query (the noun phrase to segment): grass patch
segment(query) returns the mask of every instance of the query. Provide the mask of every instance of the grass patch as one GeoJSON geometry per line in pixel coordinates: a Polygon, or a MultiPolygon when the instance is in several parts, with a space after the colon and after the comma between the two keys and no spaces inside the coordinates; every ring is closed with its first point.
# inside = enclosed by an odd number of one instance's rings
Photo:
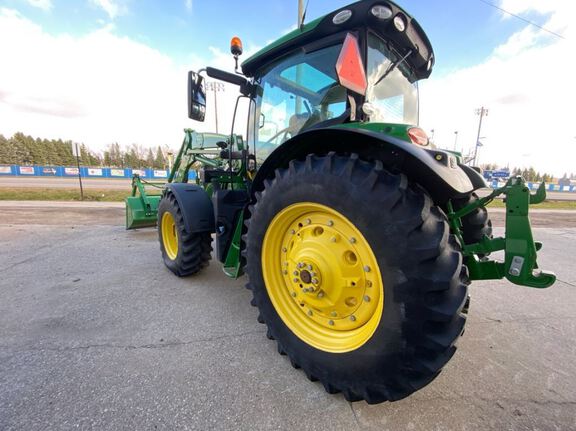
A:
{"type": "MultiPolygon", "coordinates": [[[[80,193],[78,189],[50,188],[0,188],[0,200],[39,200],[48,201],[52,200],[71,201],[80,201],[80,193]]],[[[84,201],[103,201],[122,202],[130,193],[130,189],[124,190],[88,189],[84,189],[84,201]]]]}
{"type": "MultiPolygon", "coordinates": [[[[530,209],[549,209],[572,210],[576,210],[576,201],[567,201],[551,200],[547,200],[542,203],[530,206],[530,209]]],[[[505,208],[505,203],[500,199],[496,199],[487,206],[494,208],[505,208]]]]}

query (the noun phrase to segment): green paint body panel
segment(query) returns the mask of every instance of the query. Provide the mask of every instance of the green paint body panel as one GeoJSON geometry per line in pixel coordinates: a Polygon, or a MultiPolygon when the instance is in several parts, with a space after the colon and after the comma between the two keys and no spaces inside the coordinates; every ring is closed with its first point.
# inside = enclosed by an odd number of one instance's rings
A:
{"type": "Polygon", "coordinates": [[[236,225],[234,233],[232,242],[230,246],[223,266],[223,270],[226,275],[232,278],[237,278],[243,275],[243,271],[241,267],[240,255],[241,249],[241,241],[242,229],[244,221],[243,213],[241,213],[238,221],[236,225]]]}

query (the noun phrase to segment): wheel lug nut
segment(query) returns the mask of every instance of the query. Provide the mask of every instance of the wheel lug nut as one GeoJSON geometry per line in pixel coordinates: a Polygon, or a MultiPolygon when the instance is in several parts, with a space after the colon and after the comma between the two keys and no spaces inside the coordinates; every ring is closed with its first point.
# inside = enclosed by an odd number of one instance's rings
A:
{"type": "Polygon", "coordinates": [[[294,271],[293,274],[294,276],[298,276],[299,274],[299,272],[298,271],[294,271]]]}
{"type": "Polygon", "coordinates": [[[356,243],[356,239],[353,237],[351,237],[349,241],[352,245],[353,244],[356,243]]]}
{"type": "Polygon", "coordinates": [[[371,271],[370,267],[366,265],[367,266],[363,266],[365,267],[363,268],[365,272],[369,272],[371,271]]]}
{"type": "Polygon", "coordinates": [[[367,295],[365,296],[363,297],[365,298],[363,298],[365,302],[370,302],[371,298],[367,295]]]}
{"type": "Polygon", "coordinates": [[[336,311],[332,311],[331,314],[332,317],[336,317],[337,316],[337,312],[336,311]]]}
{"type": "Polygon", "coordinates": [[[311,282],[314,284],[318,284],[319,280],[316,278],[312,278],[311,282]]]}
{"type": "Polygon", "coordinates": [[[297,293],[296,292],[292,292],[291,295],[292,297],[296,297],[297,295],[297,293]]]}
{"type": "Polygon", "coordinates": [[[305,220],[305,222],[307,225],[311,224],[311,220],[309,218],[305,220]]]}
{"type": "Polygon", "coordinates": [[[284,275],[287,275],[288,273],[287,269],[286,271],[285,269],[283,272],[284,275]]]}
{"type": "Polygon", "coordinates": [[[290,232],[293,236],[295,234],[295,230],[293,229],[291,229],[290,232]]]}
{"type": "Polygon", "coordinates": [[[331,237],[330,240],[333,244],[334,243],[337,241],[337,238],[335,237],[331,237]]]}
{"type": "Polygon", "coordinates": [[[333,226],[334,224],[335,223],[331,220],[330,219],[327,223],[328,226],[333,226]]]}
{"type": "Polygon", "coordinates": [[[310,271],[314,270],[313,269],[312,265],[308,265],[307,269],[310,271]]]}
{"type": "Polygon", "coordinates": [[[324,297],[324,292],[319,292],[318,294],[318,298],[320,298],[324,297]]]}
{"type": "Polygon", "coordinates": [[[334,321],[333,320],[329,320],[328,323],[329,325],[333,326],[334,325],[334,321]]]}
{"type": "Polygon", "coordinates": [[[298,278],[294,278],[293,280],[296,284],[297,282],[298,284],[299,280],[298,278]]]}
{"type": "Polygon", "coordinates": [[[283,247],[282,250],[282,252],[286,253],[287,252],[287,248],[285,247],[283,247]]]}
{"type": "Polygon", "coordinates": [[[356,321],[356,317],[353,315],[351,315],[350,318],[351,321],[356,321]]]}
{"type": "Polygon", "coordinates": [[[314,313],[310,310],[307,312],[308,316],[312,316],[313,314],[314,313]]]}

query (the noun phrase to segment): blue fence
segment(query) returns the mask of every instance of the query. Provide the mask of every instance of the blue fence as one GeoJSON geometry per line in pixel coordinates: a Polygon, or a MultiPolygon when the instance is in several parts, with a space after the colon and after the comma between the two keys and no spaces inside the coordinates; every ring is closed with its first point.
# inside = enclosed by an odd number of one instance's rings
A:
{"type": "MultiPolygon", "coordinates": [[[[80,167],[80,173],[82,177],[95,178],[131,178],[134,173],[138,173],[141,177],[151,179],[167,179],[169,174],[168,170],[147,169],[116,168],[80,167]]],[[[78,176],[78,167],[48,166],[30,166],[8,165],[0,165],[0,176],[4,175],[19,176],[41,176],[64,177],[73,177],[78,176]]],[[[566,185],[562,186],[558,184],[548,183],[546,186],[547,191],[576,192],[576,185],[566,185]]],[[[506,182],[494,179],[486,182],[493,188],[502,187],[506,182]]],[[[539,183],[528,182],[528,187],[532,190],[537,190],[539,183]]],[[[192,170],[191,175],[196,174],[192,170]]]]}
{"type": "MultiPolygon", "coordinates": [[[[145,169],[84,167],[80,166],[80,175],[83,177],[96,178],[131,178],[135,172],[144,178],[155,179],[168,179],[169,170],[145,169]]],[[[78,167],[49,166],[30,166],[8,165],[0,165],[0,175],[23,176],[74,177],[78,176],[78,167]]]]}

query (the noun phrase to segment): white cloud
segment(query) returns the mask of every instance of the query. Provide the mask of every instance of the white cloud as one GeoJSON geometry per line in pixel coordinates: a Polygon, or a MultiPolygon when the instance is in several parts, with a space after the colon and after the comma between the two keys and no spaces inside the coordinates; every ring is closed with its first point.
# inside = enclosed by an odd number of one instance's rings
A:
{"type": "MultiPolygon", "coordinates": [[[[435,139],[438,145],[452,149],[454,144],[454,131],[458,131],[458,147],[471,152],[476,140],[479,117],[475,115],[475,109],[484,106],[489,108],[489,115],[484,120],[482,131],[484,146],[480,148],[480,163],[496,163],[513,166],[533,166],[538,170],[561,175],[565,172],[576,172],[576,133],[573,128],[574,114],[573,102],[576,98],[576,84],[569,73],[572,68],[572,59],[567,53],[576,52],[575,34],[568,31],[567,23],[573,15],[565,15],[565,8],[559,8],[548,17],[544,26],[556,30],[565,29],[565,39],[558,38],[533,26],[528,26],[510,37],[505,43],[495,49],[493,53],[484,63],[457,71],[439,79],[432,77],[421,84],[422,96],[421,123],[424,128],[435,130],[435,139]]],[[[516,12],[528,11],[550,12],[550,8],[541,1],[516,2],[512,0],[506,0],[504,6],[516,12]]]]}
{"type": "Polygon", "coordinates": [[[106,12],[110,19],[114,20],[118,16],[126,13],[126,7],[120,4],[114,0],[89,0],[93,5],[98,7],[102,9],[106,12]]]}
{"type": "MultiPolygon", "coordinates": [[[[114,34],[114,25],[109,23],[98,30],[80,37],[66,35],[52,36],[37,25],[14,10],[0,9],[0,40],[15,40],[15,44],[0,44],[0,55],[11,67],[0,67],[0,133],[10,136],[18,130],[36,137],[69,139],[87,144],[91,149],[100,151],[113,141],[125,145],[136,143],[146,146],[167,145],[177,150],[182,140],[182,130],[187,127],[202,131],[215,131],[215,109],[214,94],[209,91],[206,121],[201,123],[187,119],[186,105],[186,78],[188,70],[198,70],[208,65],[233,72],[235,62],[230,54],[218,48],[210,47],[211,59],[190,56],[185,66],[176,64],[167,56],[142,43],[114,34]]],[[[238,86],[225,84],[225,91],[217,93],[219,133],[229,133],[238,91],[238,86]]],[[[236,132],[245,134],[245,120],[239,120],[236,132]]],[[[255,47],[247,49],[242,58],[246,58],[259,49],[255,47]]]]}
{"type": "Polygon", "coordinates": [[[192,11],[193,7],[193,1],[191,0],[185,0],[185,6],[188,11],[192,11]]]}
{"type": "Polygon", "coordinates": [[[47,11],[51,10],[53,7],[52,1],[50,0],[24,0],[25,2],[34,7],[47,11]]]}
{"type": "Polygon", "coordinates": [[[192,126],[186,116],[186,69],[175,64],[167,56],[142,44],[124,37],[117,36],[107,27],[81,37],[65,35],[53,36],[46,33],[38,26],[14,11],[2,9],[0,13],[0,40],[14,40],[18,43],[0,45],[0,56],[9,67],[0,67],[0,132],[7,136],[19,131],[39,137],[70,139],[85,143],[95,150],[100,150],[115,141],[125,145],[136,143],[151,146],[170,144],[176,148],[181,140],[182,128],[192,126]]]}

